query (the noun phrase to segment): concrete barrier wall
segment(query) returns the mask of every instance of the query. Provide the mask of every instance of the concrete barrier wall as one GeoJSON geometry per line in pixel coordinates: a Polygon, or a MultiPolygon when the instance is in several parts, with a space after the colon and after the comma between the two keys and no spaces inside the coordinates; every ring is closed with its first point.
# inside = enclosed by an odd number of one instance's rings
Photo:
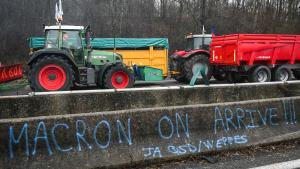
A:
{"type": "Polygon", "coordinates": [[[229,102],[260,99],[285,97],[300,96],[300,82],[291,82],[287,83],[246,84],[236,85],[212,85],[208,87],[199,86],[197,87],[165,87],[154,89],[136,89],[110,90],[63,92],[53,93],[37,93],[33,96],[5,97],[0,97],[0,118],[18,118],[42,116],[54,115],[71,114],[106,111],[123,110],[129,109],[146,108],[160,107],[184,105],[204,104],[229,102]]]}
{"type": "MultiPolygon", "coordinates": [[[[257,144],[272,142],[299,136],[299,124],[300,96],[280,98],[230,102],[226,103],[200,104],[181,106],[172,106],[126,110],[77,114],[67,114],[35,117],[0,119],[0,168],[91,168],[127,164],[134,162],[149,161],[160,159],[178,158],[187,155],[241,147],[257,144]]],[[[43,111],[43,107],[39,104],[39,108],[26,116],[34,116],[38,109],[43,111]]],[[[45,105],[46,109],[53,106],[55,111],[63,108],[55,109],[60,104],[54,105],[45,105]]],[[[61,112],[48,112],[48,114],[58,114],[61,112]]],[[[236,96],[228,96],[230,100],[236,96]]],[[[56,96],[49,96],[54,100],[56,96]]],[[[96,104],[92,101],[91,105],[96,104]]]]}

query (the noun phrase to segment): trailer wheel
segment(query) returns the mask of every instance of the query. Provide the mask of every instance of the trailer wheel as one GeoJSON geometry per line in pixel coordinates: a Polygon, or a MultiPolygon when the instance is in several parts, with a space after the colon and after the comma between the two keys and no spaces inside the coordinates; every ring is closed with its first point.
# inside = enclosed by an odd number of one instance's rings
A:
{"type": "Polygon", "coordinates": [[[114,66],[113,66],[107,70],[104,76],[104,88],[111,89],[129,88],[133,87],[134,81],[134,75],[126,68],[122,66],[118,65],[114,66]]]}
{"type": "Polygon", "coordinates": [[[300,80],[300,70],[293,70],[293,74],[296,79],[299,80],[300,80]]]}
{"type": "Polygon", "coordinates": [[[290,69],[283,66],[278,66],[280,67],[275,68],[272,75],[272,79],[275,81],[286,81],[291,80],[292,75],[292,71],[290,69]]]}
{"type": "Polygon", "coordinates": [[[245,82],[246,78],[238,73],[239,72],[230,72],[226,73],[226,78],[227,82],[232,83],[241,83],[245,82]]]}
{"type": "Polygon", "coordinates": [[[74,76],[74,72],[71,66],[70,64],[69,66],[68,61],[67,61],[62,58],[61,57],[52,55],[53,56],[45,56],[37,61],[37,62],[31,65],[31,68],[29,72],[29,80],[30,88],[34,91],[58,91],[71,90],[69,89],[73,86],[74,76]]]}
{"type": "Polygon", "coordinates": [[[260,66],[254,67],[250,70],[249,75],[249,81],[252,82],[267,82],[271,81],[271,71],[267,66],[261,65],[260,66]]]}
{"type": "MultiPolygon", "coordinates": [[[[188,82],[191,81],[192,78],[196,70],[195,69],[196,65],[199,65],[200,67],[205,66],[206,70],[205,73],[207,77],[207,81],[208,79],[209,81],[212,75],[212,72],[210,64],[209,59],[207,56],[200,54],[201,55],[197,55],[193,56],[187,60],[184,64],[184,74],[188,82]]],[[[201,74],[200,74],[197,79],[195,83],[195,84],[199,84],[205,82],[202,80],[204,80],[201,74]]]]}
{"type": "Polygon", "coordinates": [[[188,81],[185,76],[179,75],[181,76],[175,76],[174,79],[179,82],[182,83],[188,83],[188,81]]]}
{"type": "Polygon", "coordinates": [[[214,67],[213,75],[216,80],[221,81],[227,80],[226,79],[226,74],[222,68],[214,67]]]}

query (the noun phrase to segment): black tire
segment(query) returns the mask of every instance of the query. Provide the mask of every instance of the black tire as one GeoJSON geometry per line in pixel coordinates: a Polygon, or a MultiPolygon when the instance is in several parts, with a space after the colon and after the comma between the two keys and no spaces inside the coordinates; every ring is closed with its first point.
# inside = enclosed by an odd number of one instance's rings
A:
{"type": "Polygon", "coordinates": [[[222,68],[214,67],[213,76],[216,80],[221,81],[227,80],[226,79],[226,74],[222,68]]]}
{"type": "Polygon", "coordinates": [[[232,83],[241,83],[245,82],[246,78],[237,72],[229,72],[227,73],[226,74],[226,78],[227,82],[232,83]]]}
{"type": "Polygon", "coordinates": [[[250,82],[267,82],[271,81],[271,72],[270,68],[267,68],[269,67],[262,65],[258,65],[260,66],[252,67],[254,68],[250,69],[249,74],[249,78],[248,78],[250,82]]]}
{"type": "Polygon", "coordinates": [[[275,81],[287,81],[291,80],[292,76],[292,72],[289,68],[282,66],[278,66],[280,67],[275,68],[272,74],[272,80],[275,81]]]}
{"type": "Polygon", "coordinates": [[[188,81],[185,76],[179,75],[181,76],[175,76],[174,79],[179,82],[182,83],[188,83],[188,81]]]}
{"type": "MultiPolygon", "coordinates": [[[[28,76],[29,83],[32,90],[37,92],[50,91],[61,91],[70,90],[71,87],[73,87],[74,77],[74,72],[71,65],[68,62],[68,61],[59,56],[52,55],[50,56],[45,56],[37,60],[38,61],[29,66],[31,67],[30,68],[28,76]],[[55,89],[49,89],[45,88],[45,86],[46,82],[42,82],[40,78],[39,77],[40,73],[42,74],[41,70],[46,67],[50,67],[51,70],[51,65],[55,65],[56,67],[60,68],[61,71],[65,73],[65,80],[62,80],[61,84],[59,88],[55,89]]],[[[55,74],[51,77],[55,80],[57,78],[55,74]]],[[[51,78],[49,74],[48,79],[48,80],[51,78]]]]}
{"type": "Polygon", "coordinates": [[[188,83],[188,81],[185,76],[185,73],[183,69],[184,66],[183,62],[175,61],[174,60],[170,60],[169,66],[170,70],[172,70],[180,72],[180,74],[178,74],[173,77],[177,82],[182,83],[188,83]]]}
{"type": "Polygon", "coordinates": [[[300,70],[293,70],[293,74],[296,79],[299,80],[300,80],[300,70]]]}
{"type": "Polygon", "coordinates": [[[134,74],[130,72],[131,71],[121,65],[111,66],[106,72],[105,71],[103,83],[104,88],[108,89],[123,88],[132,88],[134,83],[134,74]],[[127,79],[128,83],[124,82],[124,78],[129,78],[127,79]],[[120,79],[122,79],[120,81],[120,83],[116,81],[120,79]],[[121,74],[118,76],[117,72],[121,74]],[[115,83],[112,81],[115,80],[115,83]],[[118,78],[120,78],[119,79],[115,79],[118,78]],[[117,86],[116,84],[117,82],[117,86]],[[119,84],[119,88],[118,86],[119,84]],[[121,86],[123,87],[120,87],[121,86]]]}
{"type": "MultiPolygon", "coordinates": [[[[209,58],[206,56],[201,54],[199,55],[195,55],[188,59],[186,61],[184,64],[183,70],[185,78],[187,79],[187,82],[190,82],[194,74],[193,72],[193,68],[196,64],[200,64],[205,65],[207,69],[206,70],[206,74],[208,82],[211,78],[212,74],[212,67],[211,69],[209,58]]],[[[204,82],[204,80],[201,75],[197,79],[195,83],[195,84],[199,84],[204,82]]]]}

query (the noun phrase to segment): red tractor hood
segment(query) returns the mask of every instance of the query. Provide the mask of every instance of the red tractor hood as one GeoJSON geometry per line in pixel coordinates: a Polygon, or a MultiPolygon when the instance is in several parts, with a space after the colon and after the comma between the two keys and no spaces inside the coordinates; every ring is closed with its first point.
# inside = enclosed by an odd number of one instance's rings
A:
{"type": "Polygon", "coordinates": [[[177,51],[176,52],[175,50],[174,55],[185,58],[197,53],[205,53],[209,55],[209,51],[205,50],[198,49],[196,50],[183,51],[185,50],[177,51]]]}
{"type": "Polygon", "coordinates": [[[174,54],[178,56],[183,56],[188,52],[183,50],[181,51],[175,51],[174,54]]]}

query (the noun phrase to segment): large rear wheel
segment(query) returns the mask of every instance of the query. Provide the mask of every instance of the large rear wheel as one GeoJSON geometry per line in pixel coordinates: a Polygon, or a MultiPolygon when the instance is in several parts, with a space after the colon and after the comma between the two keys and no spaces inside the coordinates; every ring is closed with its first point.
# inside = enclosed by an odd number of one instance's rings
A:
{"type": "Polygon", "coordinates": [[[70,65],[69,65],[67,60],[65,60],[59,56],[55,56],[54,55],[50,56],[45,56],[37,61],[37,62],[31,65],[31,68],[29,72],[29,83],[32,90],[41,92],[42,91],[57,91],[70,90],[70,89],[73,85],[74,78],[74,74],[73,70],[70,65]]]}
{"type": "Polygon", "coordinates": [[[113,66],[108,70],[107,70],[104,76],[104,87],[108,89],[116,89],[129,88],[133,87],[134,81],[134,75],[126,68],[122,66],[118,65],[114,66],[113,66]]]}
{"type": "MultiPolygon", "coordinates": [[[[196,67],[199,67],[204,69],[205,71],[205,75],[207,80],[209,81],[212,75],[212,70],[210,64],[209,59],[207,56],[200,54],[201,55],[197,55],[193,56],[187,60],[184,64],[184,74],[188,82],[190,82],[196,72],[196,67]]],[[[204,78],[202,77],[201,73],[200,73],[196,80],[195,84],[199,84],[204,82],[204,78]]]]}

